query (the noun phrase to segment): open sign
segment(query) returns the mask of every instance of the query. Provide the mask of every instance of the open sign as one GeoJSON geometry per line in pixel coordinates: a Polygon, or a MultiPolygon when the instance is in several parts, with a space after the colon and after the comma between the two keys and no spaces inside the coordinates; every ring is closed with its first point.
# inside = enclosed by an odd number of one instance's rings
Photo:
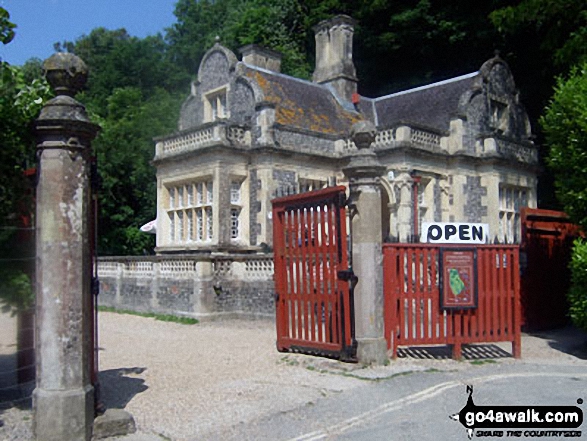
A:
{"type": "Polygon", "coordinates": [[[430,243],[446,243],[469,244],[481,244],[488,243],[489,235],[489,228],[488,224],[478,223],[455,223],[433,222],[423,222],[422,227],[421,242],[430,243]]]}

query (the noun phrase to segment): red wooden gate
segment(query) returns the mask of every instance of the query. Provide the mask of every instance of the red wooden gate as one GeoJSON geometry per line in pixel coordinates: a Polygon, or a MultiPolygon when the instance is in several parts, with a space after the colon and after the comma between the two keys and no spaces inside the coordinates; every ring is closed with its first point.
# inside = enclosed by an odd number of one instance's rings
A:
{"type": "Polygon", "coordinates": [[[521,249],[523,258],[522,263],[521,291],[522,307],[522,324],[530,330],[538,330],[556,327],[568,323],[568,315],[569,305],[566,295],[570,287],[570,271],[569,266],[573,241],[582,234],[579,226],[572,224],[566,213],[550,210],[522,208],[521,213],[522,235],[521,249]]]}
{"type": "MultiPolygon", "coordinates": [[[[441,273],[439,267],[440,246],[427,244],[385,244],[383,248],[384,258],[385,325],[385,336],[395,359],[399,345],[446,344],[453,345],[453,358],[460,358],[462,344],[486,342],[511,341],[513,346],[513,356],[520,357],[520,331],[519,251],[517,246],[487,245],[471,247],[477,258],[477,280],[478,292],[476,309],[442,309],[440,302],[441,273]]],[[[459,249],[452,246],[444,246],[444,250],[459,249]]]]}
{"type": "Polygon", "coordinates": [[[281,351],[301,352],[338,358],[347,361],[355,361],[356,345],[354,338],[354,309],[348,261],[345,202],[345,187],[340,186],[284,197],[273,200],[273,219],[276,301],[277,348],[281,351]]]}

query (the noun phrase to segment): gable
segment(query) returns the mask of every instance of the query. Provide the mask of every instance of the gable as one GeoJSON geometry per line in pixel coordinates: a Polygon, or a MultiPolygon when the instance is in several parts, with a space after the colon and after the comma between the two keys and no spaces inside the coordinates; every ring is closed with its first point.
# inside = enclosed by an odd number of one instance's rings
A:
{"type": "Polygon", "coordinates": [[[198,72],[198,80],[201,87],[201,92],[204,93],[216,89],[225,85],[230,81],[230,75],[234,70],[235,66],[238,61],[234,53],[218,43],[216,43],[204,56],[201,62],[198,72]]]}

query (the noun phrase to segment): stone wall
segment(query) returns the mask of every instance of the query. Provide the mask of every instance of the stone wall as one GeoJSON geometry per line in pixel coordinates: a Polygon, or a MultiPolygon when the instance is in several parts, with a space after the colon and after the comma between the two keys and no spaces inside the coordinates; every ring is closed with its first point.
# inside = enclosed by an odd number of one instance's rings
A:
{"type": "Polygon", "coordinates": [[[100,284],[99,305],[120,309],[195,317],[200,319],[213,318],[228,314],[255,316],[270,316],[274,314],[273,258],[271,254],[234,256],[160,256],[138,257],[105,257],[99,259],[98,270],[100,284]]]}

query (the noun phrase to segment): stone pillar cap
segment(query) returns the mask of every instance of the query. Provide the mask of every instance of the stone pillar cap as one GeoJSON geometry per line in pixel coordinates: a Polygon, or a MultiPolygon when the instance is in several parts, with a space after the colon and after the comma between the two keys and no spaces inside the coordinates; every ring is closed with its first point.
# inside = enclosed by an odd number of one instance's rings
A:
{"type": "Polygon", "coordinates": [[[43,68],[45,77],[57,95],[61,95],[74,96],[86,83],[88,75],[88,69],[85,63],[80,58],[73,54],[69,53],[55,53],[43,62],[43,68]]]}
{"type": "Polygon", "coordinates": [[[359,150],[366,149],[370,147],[375,140],[377,134],[377,130],[373,123],[367,120],[362,120],[355,123],[351,128],[351,138],[359,150]]]}

